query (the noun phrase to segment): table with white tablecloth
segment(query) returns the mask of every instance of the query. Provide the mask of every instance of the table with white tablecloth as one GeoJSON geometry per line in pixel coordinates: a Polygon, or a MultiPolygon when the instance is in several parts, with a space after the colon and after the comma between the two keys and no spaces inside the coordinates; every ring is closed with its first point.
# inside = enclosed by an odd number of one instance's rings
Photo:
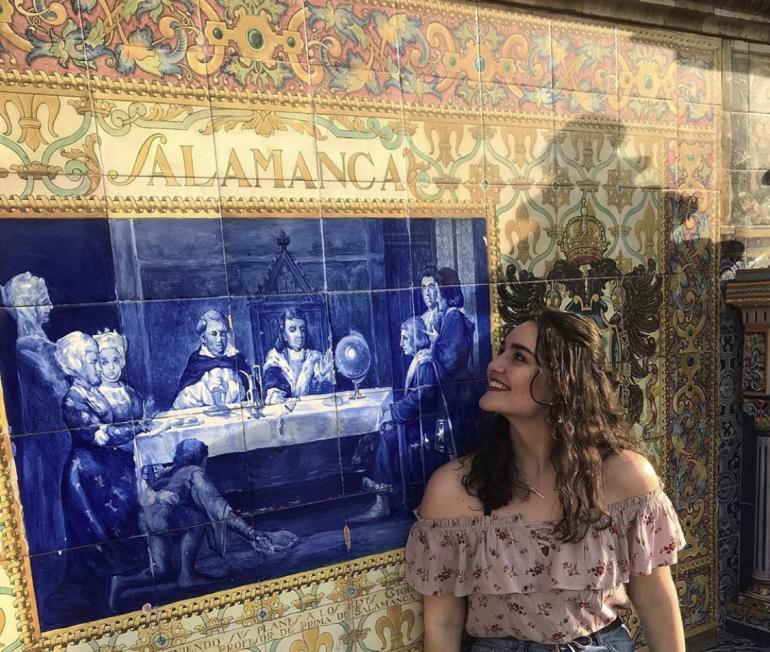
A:
{"type": "Polygon", "coordinates": [[[177,444],[182,440],[194,438],[206,443],[211,457],[260,449],[300,445],[340,437],[349,437],[378,431],[385,411],[392,402],[392,390],[388,388],[365,389],[363,398],[352,398],[352,392],[303,397],[290,403],[266,406],[257,410],[251,406],[229,406],[218,414],[206,409],[187,409],[158,417],[153,423],[150,431],[137,436],[135,442],[135,454],[138,469],[148,465],[168,464],[172,461],[177,444]]]}

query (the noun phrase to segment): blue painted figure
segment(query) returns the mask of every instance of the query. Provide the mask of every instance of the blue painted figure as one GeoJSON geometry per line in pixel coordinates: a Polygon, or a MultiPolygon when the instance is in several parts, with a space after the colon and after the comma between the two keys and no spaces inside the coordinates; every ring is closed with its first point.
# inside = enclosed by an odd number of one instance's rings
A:
{"type": "MultiPolygon", "coordinates": [[[[116,332],[106,329],[102,332],[98,332],[94,337],[99,349],[99,358],[101,373],[101,382],[98,388],[100,394],[106,398],[112,408],[112,420],[116,423],[122,423],[141,420],[144,416],[144,405],[137,392],[131,387],[120,380],[124,368],[126,364],[126,351],[127,343],[125,337],[116,332]]],[[[129,441],[127,450],[133,452],[129,441]]]]}
{"type": "Polygon", "coordinates": [[[246,396],[240,371],[246,372],[248,368],[245,358],[230,342],[231,333],[228,322],[224,315],[216,310],[209,310],[202,315],[197,325],[197,331],[201,341],[200,348],[192,353],[180,378],[173,405],[173,409],[207,406],[219,406],[240,401],[246,396]]]}
{"type": "MultiPolygon", "coordinates": [[[[449,267],[438,269],[438,279],[441,304],[444,308],[438,333],[432,345],[439,385],[441,389],[440,406],[446,416],[444,438],[457,455],[468,451],[470,437],[474,431],[474,421],[477,413],[478,389],[473,379],[472,357],[475,323],[463,310],[465,300],[457,272],[449,267]]],[[[427,476],[437,467],[426,467],[427,476]]]]}
{"type": "MultiPolygon", "coordinates": [[[[371,465],[362,481],[362,488],[376,491],[375,504],[366,512],[350,521],[361,522],[390,516],[390,496],[398,493],[398,478],[403,476],[404,484],[422,481],[424,456],[432,457],[435,453],[435,436],[438,401],[440,390],[427,327],[422,317],[410,317],[401,324],[400,344],[405,355],[412,357],[405,379],[403,395],[392,403],[389,410],[384,414],[371,465]],[[403,437],[401,449],[399,445],[399,437],[403,437]]],[[[442,453],[440,463],[449,461],[449,457],[442,453]]]]}
{"type": "Polygon", "coordinates": [[[308,337],[306,317],[299,309],[291,308],[283,311],[279,319],[279,331],[274,348],[268,352],[264,365],[265,403],[269,405],[283,403],[288,399],[314,394],[328,393],[333,390],[332,376],[333,370],[332,354],[330,350],[323,353],[313,349],[308,337]]]}
{"type": "Polygon", "coordinates": [[[227,501],[207,476],[205,470],[209,450],[203,442],[191,437],[177,444],[172,465],[148,484],[142,495],[142,524],[149,537],[150,554],[153,568],[129,577],[114,576],[110,592],[110,608],[117,612],[117,602],[122,592],[129,587],[151,585],[155,582],[173,581],[180,587],[205,585],[213,579],[197,573],[195,567],[204,536],[208,537],[209,547],[223,558],[227,555],[227,532],[230,528],[249,541],[255,551],[267,557],[293,546],[298,538],[289,531],[259,532],[235,513],[227,501]]]}
{"type": "Polygon", "coordinates": [[[93,338],[77,330],[61,338],[56,345],[56,359],[72,384],[61,402],[63,419],[71,434],[73,446],[64,471],[62,494],[68,547],[101,544],[100,554],[83,555],[83,560],[88,568],[100,574],[109,575],[131,572],[136,561],[133,549],[136,543],[124,539],[139,534],[136,483],[133,455],[127,450],[141,426],[131,423],[114,423],[113,407],[98,389],[101,381],[98,345],[93,338]]]}
{"type": "MultiPolygon", "coordinates": [[[[43,329],[53,309],[44,280],[27,272],[15,276],[0,288],[4,304],[16,321],[16,369],[21,400],[22,428],[25,433],[53,432],[65,428],[61,416],[61,402],[67,389],[67,381],[55,357],[56,346],[48,337],[43,329]]],[[[64,437],[26,437],[16,445],[16,462],[21,484],[20,490],[27,523],[27,535],[31,551],[62,548],[65,544],[64,521],[61,505],[61,476],[70,443],[64,437]]]]}
{"type": "Polygon", "coordinates": [[[420,283],[420,295],[425,305],[426,309],[421,316],[425,324],[430,341],[433,342],[437,337],[443,315],[447,308],[446,303],[440,291],[438,282],[439,274],[438,269],[433,266],[427,266],[422,273],[420,283]]]}
{"type": "Polygon", "coordinates": [[[438,270],[436,280],[439,287],[439,303],[441,315],[433,345],[434,358],[438,366],[441,382],[470,380],[472,376],[471,363],[475,325],[472,319],[463,312],[464,298],[457,272],[451,268],[445,267],[438,270]]]}

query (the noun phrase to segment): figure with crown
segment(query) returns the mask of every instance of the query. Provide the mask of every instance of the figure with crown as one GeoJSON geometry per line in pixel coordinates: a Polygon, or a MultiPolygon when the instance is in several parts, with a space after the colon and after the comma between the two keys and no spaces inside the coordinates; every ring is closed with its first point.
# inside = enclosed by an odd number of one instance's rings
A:
{"type": "Polygon", "coordinates": [[[98,346],[101,371],[101,381],[98,390],[105,397],[112,407],[112,418],[115,423],[127,423],[140,420],[144,415],[143,403],[138,393],[121,379],[122,374],[126,364],[126,353],[127,343],[125,337],[115,331],[106,329],[97,333],[94,338],[98,346]]]}
{"type": "Polygon", "coordinates": [[[62,479],[62,504],[64,512],[67,548],[73,549],[68,557],[67,574],[59,590],[61,600],[89,599],[97,601],[106,598],[112,575],[133,573],[146,566],[147,552],[139,537],[139,510],[132,442],[142,426],[132,421],[121,421],[113,410],[113,406],[101,392],[102,376],[100,343],[104,351],[119,345],[114,333],[102,338],[98,345],[95,338],[76,330],[56,342],[56,359],[71,384],[62,401],[60,413],[72,439],[72,448],[66,462],[62,479]],[[93,594],[86,596],[76,592],[76,587],[86,585],[94,589],[93,594]],[[99,545],[99,554],[93,554],[93,545],[99,545]]]}

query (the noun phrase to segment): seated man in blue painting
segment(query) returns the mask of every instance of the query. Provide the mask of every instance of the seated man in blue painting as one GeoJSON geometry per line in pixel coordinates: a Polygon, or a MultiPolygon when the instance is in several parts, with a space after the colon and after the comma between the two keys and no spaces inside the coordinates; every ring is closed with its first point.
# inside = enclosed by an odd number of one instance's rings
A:
{"type": "Polygon", "coordinates": [[[131,576],[116,576],[111,583],[110,606],[113,611],[118,611],[118,600],[122,592],[131,587],[151,585],[155,582],[173,582],[181,587],[205,585],[214,579],[197,572],[195,568],[203,538],[207,537],[209,548],[223,558],[227,557],[227,530],[231,529],[248,541],[254,551],[267,558],[293,546],[297,541],[296,535],[284,530],[273,532],[258,531],[236,513],[206,474],[207,446],[197,439],[191,438],[179,442],[176,446],[173,463],[155,478],[144,480],[145,488],[142,494],[142,524],[149,537],[149,545],[153,568],[131,576]]]}
{"type": "Polygon", "coordinates": [[[313,349],[308,336],[307,321],[301,310],[292,308],[283,311],[279,318],[279,331],[274,348],[269,351],[264,364],[265,403],[269,405],[284,403],[290,398],[296,398],[313,394],[329,393],[333,390],[332,374],[333,370],[332,352],[328,350],[325,354],[313,349]]]}
{"type": "Polygon", "coordinates": [[[403,472],[405,484],[423,481],[423,467],[427,465],[433,468],[449,460],[445,443],[436,441],[436,429],[441,393],[432,352],[429,332],[423,319],[417,316],[408,318],[401,326],[400,345],[405,355],[412,358],[407,371],[402,396],[393,402],[385,413],[376,442],[372,461],[362,481],[362,489],[376,491],[375,504],[366,512],[350,521],[361,522],[390,516],[390,496],[398,493],[398,479],[403,472]],[[399,426],[403,432],[404,439],[401,452],[398,444],[399,426]],[[438,462],[433,461],[434,456],[441,458],[438,462]]]}
{"type": "Polygon", "coordinates": [[[246,372],[248,366],[244,357],[230,342],[230,328],[227,320],[223,314],[216,310],[209,310],[202,315],[197,325],[197,330],[201,343],[199,348],[191,354],[180,378],[173,409],[207,406],[220,406],[241,401],[245,395],[241,371],[246,372]]]}

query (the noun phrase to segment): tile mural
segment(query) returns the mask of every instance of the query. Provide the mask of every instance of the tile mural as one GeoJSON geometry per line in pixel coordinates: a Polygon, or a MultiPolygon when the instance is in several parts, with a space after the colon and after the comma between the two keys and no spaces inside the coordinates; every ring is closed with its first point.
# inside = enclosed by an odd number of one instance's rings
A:
{"type": "Polygon", "coordinates": [[[355,4],[321,0],[196,0],[5,3],[0,0],[0,243],[0,379],[2,383],[0,506],[0,642],[12,649],[129,651],[201,649],[314,650],[420,649],[422,603],[403,582],[401,551],[426,482],[435,467],[473,448],[473,421],[487,362],[504,329],[540,304],[579,312],[593,318],[604,333],[609,362],[622,376],[622,402],[677,506],[689,544],[675,572],[688,632],[698,633],[716,624],[715,436],[717,261],[715,248],[719,219],[719,42],[713,39],[492,9],[471,3],[375,0],[355,4]]]}

